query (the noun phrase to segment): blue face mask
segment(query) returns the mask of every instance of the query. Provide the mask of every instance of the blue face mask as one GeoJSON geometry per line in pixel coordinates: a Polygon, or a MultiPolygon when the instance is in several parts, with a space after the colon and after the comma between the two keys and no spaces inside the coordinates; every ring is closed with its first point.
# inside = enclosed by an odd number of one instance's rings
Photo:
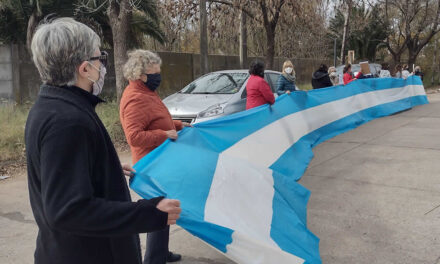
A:
{"type": "Polygon", "coordinates": [[[159,86],[161,82],[161,74],[146,74],[147,78],[147,82],[146,80],[145,84],[151,91],[155,91],[159,86]]]}

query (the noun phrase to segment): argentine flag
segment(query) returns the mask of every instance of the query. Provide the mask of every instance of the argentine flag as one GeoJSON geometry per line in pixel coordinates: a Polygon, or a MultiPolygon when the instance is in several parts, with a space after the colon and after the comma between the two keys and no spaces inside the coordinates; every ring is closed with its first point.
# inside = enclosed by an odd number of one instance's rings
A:
{"type": "Polygon", "coordinates": [[[296,181],[301,178],[313,156],[312,148],[322,142],[344,132],[351,130],[368,121],[402,111],[417,105],[428,103],[422,82],[419,77],[412,76],[406,80],[389,78],[357,80],[345,86],[338,86],[305,92],[301,91],[279,97],[273,106],[266,105],[228,116],[198,124],[181,131],[177,141],[167,141],[133,166],[137,172],[130,185],[138,194],[147,199],[161,195],[181,201],[182,211],[178,224],[191,233],[225,254],[229,258],[239,263],[257,264],[262,263],[290,264],[303,263],[321,263],[319,251],[319,240],[307,227],[306,210],[310,192],[296,181]]]}

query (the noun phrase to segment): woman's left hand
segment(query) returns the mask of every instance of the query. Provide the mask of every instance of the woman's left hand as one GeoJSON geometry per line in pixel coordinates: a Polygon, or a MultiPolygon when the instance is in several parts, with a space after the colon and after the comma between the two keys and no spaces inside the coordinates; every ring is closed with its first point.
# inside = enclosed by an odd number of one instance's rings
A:
{"type": "Polygon", "coordinates": [[[192,125],[190,123],[186,122],[182,122],[183,127],[192,127],[192,125]]]}
{"type": "Polygon", "coordinates": [[[136,172],[132,167],[131,165],[127,164],[122,164],[122,168],[125,176],[130,177],[130,178],[133,177],[135,172],[136,172]]]}

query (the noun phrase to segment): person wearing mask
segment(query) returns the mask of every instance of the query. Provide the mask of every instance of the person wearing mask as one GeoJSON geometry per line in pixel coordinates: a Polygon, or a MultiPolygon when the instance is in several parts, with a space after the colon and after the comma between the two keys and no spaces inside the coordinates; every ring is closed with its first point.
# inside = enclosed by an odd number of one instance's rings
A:
{"type": "Polygon", "coordinates": [[[390,78],[391,76],[389,69],[389,67],[388,63],[382,63],[382,67],[379,74],[379,78],[390,78]]]}
{"type": "Polygon", "coordinates": [[[246,85],[247,98],[246,105],[246,110],[257,107],[261,105],[267,104],[274,104],[275,98],[273,93],[269,85],[264,78],[264,74],[265,66],[263,62],[256,60],[250,64],[250,68],[249,70],[250,76],[246,85]]]}
{"type": "MultiPolygon", "coordinates": [[[[128,53],[128,59],[123,68],[124,77],[130,82],[125,89],[120,102],[120,116],[121,122],[126,138],[131,150],[133,165],[168,139],[176,140],[178,137],[177,131],[191,124],[173,120],[168,110],[161,100],[157,92],[161,82],[161,60],[159,56],[151,51],[138,49],[128,53]]],[[[154,232],[148,233],[147,238],[147,247],[144,259],[144,264],[162,264],[168,262],[175,262],[181,259],[181,255],[170,252],[168,248],[169,240],[169,226],[162,230],[154,232]]]]}
{"type": "Polygon", "coordinates": [[[403,79],[407,79],[410,75],[409,68],[407,64],[405,64],[404,63],[402,72],[401,74],[403,79]]]}
{"type": "Polygon", "coordinates": [[[349,64],[345,66],[343,70],[343,79],[344,85],[346,85],[351,82],[358,79],[358,78],[362,76],[362,72],[360,70],[359,73],[355,76],[357,77],[353,78],[353,74],[351,68],[351,64],[349,64]]]}
{"type": "Polygon", "coordinates": [[[179,201],[160,198],[131,202],[130,194],[124,175],[131,176],[134,172],[130,166],[121,164],[116,151],[103,124],[95,111],[95,106],[103,101],[98,96],[103,88],[106,69],[107,54],[100,51],[100,38],[93,30],[71,18],[59,18],[39,25],[31,42],[32,57],[43,83],[35,103],[29,113],[25,130],[25,137],[29,192],[29,198],[38,229],[34,262],[48,264],[103,264],[112,263],[141,264],[142,260],[138,233],[149,232],[166,228],[170,224],[175,224],[180,212],[179,201]]]}
{"type": "Polygon", "coordinates": [[[418,76],[420,77],[423,82],[424,73],[423,75],[423,72],[421,71],[421,67],[420,66],[416,66],[414,70],[414,71],[413,75],[418,76]]]}
{"type": "Polygon", "coordinates": [[[328,73],[328,68],[325,64],[321,64],[318,70],[313,73],[312,78],[312,85],[313,89],[317,89],[322,88],[329,87],[333,86],[328,73]]]}
{"type": "Polygon", "coordinates": [[[336,68],[334,66],[330,66],[332,67],[329,67],[328,71],[329,77],[334,87],[335,86],[339,85],[339,77],[336,71],[336,68]]]}
{"type": "Polygon", "coordinates": [[[277,94],[281,95],[285,93],[290,94],[291,92],[296,90],[295,87],[295,73],[293,65],[291,61],[289,60],[288,60],[284,62],[282,70],[282,74],[278,77],[276,88],[277,94]]]}
{"type": "Polygon", "coordinates": [[[402,78],[402,65],[398,64],[397,64],[395,68],[395,77],[398,78],[402,78]]]}

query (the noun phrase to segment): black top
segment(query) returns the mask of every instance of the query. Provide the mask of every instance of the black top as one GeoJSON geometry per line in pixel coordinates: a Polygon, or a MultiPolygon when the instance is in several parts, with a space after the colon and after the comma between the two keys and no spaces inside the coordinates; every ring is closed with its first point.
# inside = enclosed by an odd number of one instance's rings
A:
{"type": "Polygon", "coordinates": [[[43,85],[36,101],[29,114],[25,131],[26,152],[28,169],[28,182],[31,206],[39,229],[36,245],[35,263],[40,264],[60,263],[91,264],[126,263],[141,264],[141,255],[138,233],[160,230],[166,227],[167,214],[156,209],[156,205],[163,197],[132,202],[118,156],[106,130],[93,108],[102,100],[86,91],[76,87],[59,87],[43,85]]]}
{"type": "Polygon", "coordinates": [[[312,78],[312,85],[313,89],[316,89],[328,87],[334,86],[333,85],[327,72],[319,71],[314,72],[312,78]]]}

